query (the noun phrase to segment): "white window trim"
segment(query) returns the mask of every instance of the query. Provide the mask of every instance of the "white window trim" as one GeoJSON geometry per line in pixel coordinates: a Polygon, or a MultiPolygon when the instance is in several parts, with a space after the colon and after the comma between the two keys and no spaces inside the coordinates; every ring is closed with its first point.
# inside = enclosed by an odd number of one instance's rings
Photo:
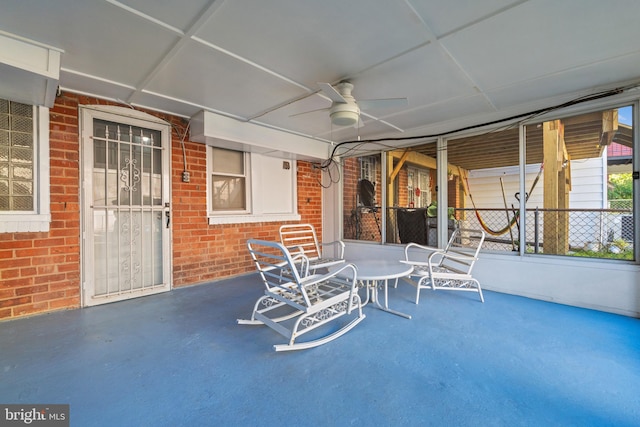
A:
{"type": "Polygon", "coordinates": [[[207,165],[206,196],[208,225],[233,224],[268,222],[298,221],[302,218],[297,211],[297,181],[295,173],[297,169],[296,161],[290,160],[292,164],[291,167],[294,172],[292,178],[294,180],[292,213],[267,214],[260,212],[261,209],[260,204],[255,202],[254,191],[261,188],[261,183],[257,181],[259,175],[256,169],[256,163],[251,160],[253,153],[249,152],[244,152],[245,156],[246,173],[247,211],[239,213],[237,212],[214,212],[212,209],[211,180],[213,159],[212,160],[213,150],[207,146],[207,165]]]}
{"type": "Polygon", "coordinates": [[[248,214],[244,215],[213,216],[209,216],[208,221],[209,225],[231,224],[246,223],[271,222],[294,221],[299,221],[302,217],[298,214],[263,214],[259,215],[248,214]]]}
{"type": "Polygon", "coordinates": [[[15,232],[48,232],[50,228],[51,217],[50,206],[50,166],[49,143],[49,108],[37,105],[34,109],[34,160],[33,164],[34,170],[33,180],[34,190],[34,210],[30,212],[0,212],[0,233],[15,232]]]}

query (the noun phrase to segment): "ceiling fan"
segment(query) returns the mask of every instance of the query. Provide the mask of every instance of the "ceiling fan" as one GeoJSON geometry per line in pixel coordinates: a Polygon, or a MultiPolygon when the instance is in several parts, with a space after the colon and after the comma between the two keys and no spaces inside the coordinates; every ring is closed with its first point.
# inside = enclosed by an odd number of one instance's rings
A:
{"type": "Polygon", "coordinates": [[[364,124],[359,120],[361,110],[366,110],[376,108],[389,108],[407,106],[407,98],[393,98],[362,100],[357,101],[351,93],[354,87],[353,84],[347,81],[342,81],[334,86],[328,83],[317,83],[322,91],[332,102],[331,107],[295,114],[294,116],[305,114],[317,111],[329,111],[329,115],[332,123],[337,126],[359,126],[364,124]]]}

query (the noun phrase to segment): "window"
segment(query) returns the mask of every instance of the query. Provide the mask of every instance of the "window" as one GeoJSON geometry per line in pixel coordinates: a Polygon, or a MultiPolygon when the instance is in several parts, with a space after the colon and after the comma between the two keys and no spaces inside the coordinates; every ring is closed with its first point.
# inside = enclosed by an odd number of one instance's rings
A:
{"type": "Polygon", "coordinates": [[[382,182],[381,173],[380,156],[367,156],[348,158],[343,159],[343,202],[344,206],[343,213],[344,238],[348,239],[368,241],[381,241],[381,218],[380,213],[381,195],[379,187],[376,183],[382,182]]]}
{"type": "Polygon", "coordinates": [[[376,156],[366,156],[360,158],[360,180],[367,180],[373,183],[377,182],[376,181],[376,161],[378,160],[376,156]]]}
{"type": "Polygon", "coordinates": [[[49,210],[49,169],[48,154],[49,150],[48,135],[48,108],[36,107],[0,98],[0,232],[33,231],[48,231],[50,219],[49,210]]]}
{"type": "Polygon", "coordinates": [[[527,252],[543,255],[559,255],[579,257],[615,259],[633,261],[634,256],[633,167],[634,147],[633,106],[622,105],[575,116],[563,117],[526,126],[527,167],[541,168],[539,173],[541,184],[527,201],[527,252]]]}
{"type": "Polygon", "coordinates": [[[450,231],[455,228],[482,229],[488,234],[482,250],[525,255],[581,257],[629,261],[638,261],[635,245],[637,241],[637,190],[634,186],[638,161],[634,151],[638,146],[634,126],[637,104],[603,104],[576,115],[550,115],[544,120],[537,119],[476,134],[462,135],[444,139],[447,148],[439,151],[437,144],[429,143],[388,152],[386,160],[386,184],[376,188],[375,200],[385,200],[380,194],[385,192],[387,214],[383,225],[376,211],[357,204],[363,194],[356,180],[376,170],[369,157],[344,158],[343,190],[344,238],[397,243],[417,242],[433,246],[438,244],[430,229],[439,223],[436,201],[447,204],[447,226],[450,231]],[[437,193],[436,178],[447,194],[437,193]],[[436,168],[439,163],[448,167],[438,174],[436,168]]]}
{"type": "MultiPolygon", "coordinates": [[[[521,183],[519,157],[520,143],[519,130],[516,126],[465,137],[449,139],[447,143],[448,178],[447,193],[448,204],[459,227],[466,229],[483,229],[487,236],[482,247],[483,251],[498,251],[508,253],[516,253],[519,249],[519,239],[520,227],[524,224],[519,220],[520,204],[527,197],[520,197],[520,187],[521,183]]],[[[535,199],[540,192],[542,184],[536,186],[539,179],[537,173],[540,169],[540,163],[526,169],[525,180],[527,195],[535,199]]]]}
{"type": "Polygon", "coordinates": [[[242,152],[217,148],[213,148],[212,159],[212,207],[214,212],[226,211],[229,212],[248,211],[247,198],[246,155],[242,152]]]}
{"type": "Polygon", "coordinates": [[[34,139],[33,106],[5,100],[0,100],[0,211],[32,211],[34,204],[34,187],[33,183],[34,165],[34,139]]]}
{"type": "Polygon", "coordinates": [[[437,155],[436,142],[432,141],[417,147],[411,147],[409,152],[405,149],[387,152],[388,176],[389,180],[386,209],[386,242],[407,244],[411,242],[426,245],[437,246],[438,242],[437,193],[436,181],[437,177],[437,155]]]}
{"type": "Polygon", "coordinates": [[[429,170],[409,167],[407,170],[407,186],[408,206],[411,208],[427,208],[432,202],[433,184],[429,170]]]}
{"type": "Polygon", "coordinates": [[[209,147],[207,153],[207,165],[208,169],[207,192],[209,211],[208,216],[209,224],[221,224],[299,220],[300,216],[297,212],[296,162],[288,159],[216,147],[209,147]]]}

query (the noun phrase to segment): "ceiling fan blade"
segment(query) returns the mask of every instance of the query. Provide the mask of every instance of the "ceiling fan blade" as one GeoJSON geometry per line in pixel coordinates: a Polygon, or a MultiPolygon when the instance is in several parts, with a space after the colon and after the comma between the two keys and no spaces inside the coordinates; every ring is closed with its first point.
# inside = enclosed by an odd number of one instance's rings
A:
{"type": "Polygon", "coordinates": [[[324,111],[328,111],[330,110],[330,106],[326,108],[316,109],[302,112],[290,115],[289,116],[289,117],[293,117],[307,114],[317,112],[324,111]]]}
{"type": "Polygon", "coordinates": [[[378,108],[396,108],[408,106],[408,102],[407,98],[384,98],[386,99],[381,99],[359,100],[357,101],[360,108],[364,110],[378,108]]]}
{"type": "Polygon", "coordinates": [[[334,102],[343,103],[347,103],[347,101],[332,85],[328,83],[318,82],[318,86],[322,89],[322,92],[334,102]]]}

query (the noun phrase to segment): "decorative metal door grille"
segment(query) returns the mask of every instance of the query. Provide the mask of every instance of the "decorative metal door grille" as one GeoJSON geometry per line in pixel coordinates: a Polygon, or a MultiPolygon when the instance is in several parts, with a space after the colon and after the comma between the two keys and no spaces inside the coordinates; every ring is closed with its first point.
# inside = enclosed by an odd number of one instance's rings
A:
{"type": "Polygon", "coordinates": [[[162,148],[160,131],[102,120],[93,119],[93,203],[91,207],[93,215],[93,258],[94,298],[109,297],[148,290],[166,285],[163,275],[163,245],[164,209],[162,197],[162,148]]]}

